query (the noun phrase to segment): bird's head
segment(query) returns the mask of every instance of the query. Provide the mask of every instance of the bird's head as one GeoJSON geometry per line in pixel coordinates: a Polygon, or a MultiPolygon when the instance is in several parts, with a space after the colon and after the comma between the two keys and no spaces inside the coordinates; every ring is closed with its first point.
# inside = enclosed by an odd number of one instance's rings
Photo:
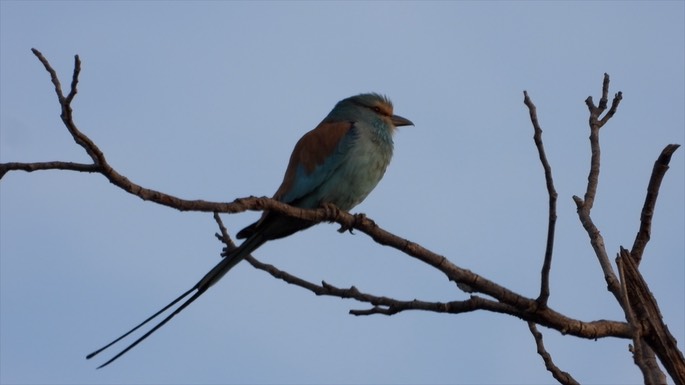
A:
{"type": "Polygon", "coordinates": [[[344,99],[337,103],[334,109],[329,115],[330,118],[345,120],[353,120],[353,118],[380,120],[392,129],[402,126],[415,125],[410,120],[398,115],[394,115],[392,102],[385,96],[377,93],[364,93],[344,99]]]}

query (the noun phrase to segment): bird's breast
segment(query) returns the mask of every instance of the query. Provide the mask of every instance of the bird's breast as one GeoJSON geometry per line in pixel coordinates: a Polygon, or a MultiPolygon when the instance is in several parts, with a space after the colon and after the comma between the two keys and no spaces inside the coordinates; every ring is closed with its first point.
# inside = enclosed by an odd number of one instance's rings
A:
{"type": "Polygon", "coordinates": [[[392,141],[375,135],[370,131],[362,131],[359,137],[349,149],[339,168],[335,171],[322,191],[322,203],[332,203],[344,210],[350,210],[365,199],[368,194],[374,189],[383,176],[392,157],[393,147],[392,141]]]}

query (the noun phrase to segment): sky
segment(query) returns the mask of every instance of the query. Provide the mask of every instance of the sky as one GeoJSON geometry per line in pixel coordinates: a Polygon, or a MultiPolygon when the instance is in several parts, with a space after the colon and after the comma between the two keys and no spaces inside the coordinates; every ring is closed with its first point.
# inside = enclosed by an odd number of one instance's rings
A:
{"type": "MultiPolygon", "coordinates": [[[[230,201],[243,196],[271,196],[280,183],[294,142],[321,120],[340,99],[363,92],[380,92],[393,100],[396,113],[412,120],[416,127],[401,127],[395,138],[395,156],[382,182],[354,212],[364,212],[384,229],[423,245],[459,265],[524,295],[536,298],[547,229],[547,195],[523,93],[526,89],[537,107],[559,200],[550,307],[579,320],[622,319],[577,216],[572,196],[584,194],[589,164],[588,113],[584,100],[590,95],[598,102],[604,72],[611,74],[611,93],[624,92],[618,114],[601,130],[602,164],[597,198],[592,214],[613,260],[620,246],[632,246],[653,163],[667,143],[685,144],[685,2],[625,2],[161,2],[0,1],[0,9],[0,162],[90,161],[61,124],[57,102],[49,77],[30,49],[40,49],[67,85],[77,53],[83,62],[78,94],[73,104],[76,125],[100,146],[112,166],[135,183],[187,199],[230,201]]],[[[143,201],[111,185],[100,175],[63,171],[11,172],[0,181],[0,384],[436,383],[455,384],[552,383],[525,323],[513,317],[485,312],[451,315],[413,311],[390,316],[354,317],[347,311],[370,306],[339,298],[319,297],[242,263],[173,321],[109,367],[95,370],[108,356],[88,361],[85,355],[113,339],[189,288],[218,261],[221,248],[211,213],[184,213],[143,201]]],[[[391,248],[379,246],[362,233],[339,234],[335,225],[323,224],[258,249],[254,256],[303,278],[404,300],[449,301],[469,298],[440,273],[391,248]]],[[[640,267],[681,350],[685,339],[685,157],[679,148],[662,183],[650,240],[640,267]]],[[[624,339],[582,340],[540,327],[555,363],[583,383],[642,383],[624,339]]],[[[258,218],[258,212],[222,216],[231,235],[258,218]]]]}

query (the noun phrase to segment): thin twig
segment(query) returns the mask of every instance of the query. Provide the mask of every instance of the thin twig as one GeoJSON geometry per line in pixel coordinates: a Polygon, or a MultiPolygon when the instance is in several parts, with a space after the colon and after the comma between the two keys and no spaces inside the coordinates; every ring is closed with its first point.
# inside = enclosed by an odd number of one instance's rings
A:
{"type": "Polygon", "coordinates": [[[41,52],[34,48],[30,49],[43,65],[50,75],[51,81],[55,87],[55,91],[58,97],[60,105],[65,105],[65,98],[62,91],[61,84],[55,70],[52,67],[48,61],[41,52]]]}
{"type": "Polygon", "coordinates": [[[670,161],[673,154],[681,145],[676,144],[668,144],[662,151],[659,157],[655,162],[647,189],[645,200],[641,213],[639,230],[637,234],[631,250],[631,255],[638,266],[640,264],[644,250],[651,237],[651,230],[652,220],[659,191],[662,181],[666,172],[669,168],[670,161]]]}
{"type": "Polygon", "coordinates": [[[567,372],[560,369],[555,365],[551,356],[545,348],[543,341],[543,337],[533,322],[528,322],[529,329],[535,340],[538,354],[542,357],[546,368],[559,383],[567,385],[578,385],[579,383],[567,372]]]}
{"type": "Polygon", "coordinates": [[[65,103],[70,106],[72,100],[76,96],[77,92],[77,87],[81,70],[81,62],[79,56],[75,54],[74,63],[74,70],[72,76],[72,80],[70,90],[70,92],[66,98],[65,103]]]}
{"type": "Polygon", "coordinates": [[[543,265],[541,271],[541,282],[540,293],[537,299],[538,304],[543,308],[546,307],[550,295],[549,280],[554,246],[555,230],[555,226],[557,218],[556,209],[556,204],[558,195],[555,189],[553,179],[551,167],[547,159],[542,138],[542,130],[539,123],[535,106],[525,90],[524,92],[524,104],[528,107],[531,121],[534,129],[534,139],[535,143],[543,169],[549,198],[548,217],[548,224],[547,237],[543,265]]]}
{"type": "Polygon", "coordinates": [[[0,163],[0,180],[9,170],[17,170],[31,172],[42,170],[67,170],[92,173],[100,173],[101,169],[96,165],[70,162],[56,161],[51,161],[49,162],[44,162],[22,163],[18,162],[0,163]]]}

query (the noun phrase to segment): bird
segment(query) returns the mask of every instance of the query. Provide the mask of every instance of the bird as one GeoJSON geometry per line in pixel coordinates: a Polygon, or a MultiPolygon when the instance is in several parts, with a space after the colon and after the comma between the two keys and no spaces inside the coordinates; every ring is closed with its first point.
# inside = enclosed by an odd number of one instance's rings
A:
{"type": "MultiPolygon", "coordinates": [[[[331,204],[347,212],[363,201],[381,180],[391,160],[393,153],[393,136],[398,127],[415,125],[412,121],[393,113],[393,104],[386,96],[378,93],[363,93],[339,101],[325,118],[313,129],[301,137],[293,149],[282,183],[273,196],[275,200],[300,208],[314,209],[331,204]]],[[[203,294],[235,266],[267,241],[283,238],[313,226],[315,222],[292,217],[266,210],[257,221],[238,232],[235,237],[244,240],[238,247],[225,253],[221,261],[217,264],[193,286],[170,303],[118,338],[86,356],[89,360],[126,337],[188,297],[183,303],[144,334],[100,366],[99,369],[111,364],[168,322],[203,294]]]]}

